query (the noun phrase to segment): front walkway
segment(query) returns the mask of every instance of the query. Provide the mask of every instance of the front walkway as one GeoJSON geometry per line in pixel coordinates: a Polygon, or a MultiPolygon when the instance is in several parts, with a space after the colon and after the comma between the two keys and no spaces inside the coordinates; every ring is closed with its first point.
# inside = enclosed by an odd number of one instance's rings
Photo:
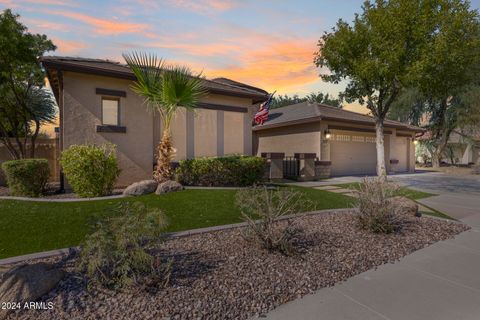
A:
{"type": "MultiPolygon", "coordinates": [[[[403,258],[399,262],[382,266],[375,270],[367,271],[331,288],[324,288],[313,294],[281,306],[267,315],[267,319],[290,319],[365,320],[385,319],[398,320],[452,320],[467,319],[476,320],[480,319],[480,190],[480,177],[452,177],[438,172],[418,175],[393,176],[394,180],[406,186],[435,193],[440,195],[420,200],[425,204],[459,219],[471,226],[472,230],[463,233],[453,239],[437,243],[403,258]]],[[[335,184],[330,180],[327,185],[335,184]]]]}

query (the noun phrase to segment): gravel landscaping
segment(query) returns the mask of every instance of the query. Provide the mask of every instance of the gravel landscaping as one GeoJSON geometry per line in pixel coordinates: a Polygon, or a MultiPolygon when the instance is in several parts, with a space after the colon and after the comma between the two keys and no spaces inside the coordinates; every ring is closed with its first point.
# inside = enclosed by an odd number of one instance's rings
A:
{"type": "MultiPolygon", "coordinates": [[[[53,310],[35,311],[20,311],[10,315],[10,319],[121,319],[245,319],[257,315],[261,315],[284,303],[340,281],[385,263],[393,262],[406,255],[441,240],[445,240],[470,228],[458,223],[425,217],[420,218],[406,217],[406,224],[400,233],[387,235],[374,234],[358,229],[354,211],[331,212],[323,214],[303,216],[295,219],[296,225],[305,231],[296,244],[299,252],[292,256],[270,253],[243,239],[241,229],[232,229],[171,239],[162,244],[159,253],[175,259],[170,283],[166,288],[153,292],[139,292],[119,293],[93,289],[87,290],[81,276],[71,272],[54,291],[43,297],[42,301],[55,303],[53,310]]],[[[71,271],[72,260],[66,271],[71,271]]]]}

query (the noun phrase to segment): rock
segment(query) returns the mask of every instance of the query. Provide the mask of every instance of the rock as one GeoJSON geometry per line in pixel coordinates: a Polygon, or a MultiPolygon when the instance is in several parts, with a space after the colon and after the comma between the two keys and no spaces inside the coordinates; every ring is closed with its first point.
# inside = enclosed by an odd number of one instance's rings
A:
{"type": "Polygon", "coordinates": [[[171,180],[170,180],[159,184],[155,192],[155,193],[159,195],[161,194],[179,191],[184,190],[184,187],[179,183],[175,181],[171,180]]]}
{"type": "Polygon", "coordinates": [[[393,197],[390,201],[396,208],[400,208],[401,213],[413,216],[420,216],[419,212],[418,211],[418,205],[416,202],[405,197],[397,196],[398,197],[393,197]]]}
{"type": "Polygon", "coordinates": [[[144,180],[132,184],[126,188],[123,192],[123,195],[132,196],[136,196],[148,194],[155,192],[156,188],[157,188],[158,184],[155,180],[144,180]]]}
{"type": "MultiPolygon", "coordinates": [[[[0,301],[22,303],[35,301],[55,288],[65,274],[63,270],[56,268],[50,264],[41,262],[34,264],[17,266],[4,273],[1,279],[0,286],[0,301]]],[[[0,310],[0,318],[6,315],[6,310],[0,310]]]]}

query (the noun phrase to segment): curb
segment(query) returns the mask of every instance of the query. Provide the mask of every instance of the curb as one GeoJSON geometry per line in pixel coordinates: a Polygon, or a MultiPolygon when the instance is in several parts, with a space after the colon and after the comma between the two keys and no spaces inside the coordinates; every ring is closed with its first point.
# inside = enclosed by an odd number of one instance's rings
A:
{"type": "MultiPolygon", "coordinates": [[[[0,266],[5,265],[18,263],[30,260],[34,260],[58,256],[67,255],[73,251],[79,250],[79,247],[74,247],[70,248],[65,248],[48,251],[29,254],[1,259],[0,260],[0,266]]],[[[167,238],[179,238],[194,235],[225,230],[246,227],[247,225],[246,221],[239,223],[215,226],[188,230],[168,233],[163,234],[167,238]]],[[[327,214],[337,212],[344,212],[352,210],[351,208],[340,209],[328,209],[282,216],[279,220],[285,220],[298,217],[321,214],[327,214]]]]}

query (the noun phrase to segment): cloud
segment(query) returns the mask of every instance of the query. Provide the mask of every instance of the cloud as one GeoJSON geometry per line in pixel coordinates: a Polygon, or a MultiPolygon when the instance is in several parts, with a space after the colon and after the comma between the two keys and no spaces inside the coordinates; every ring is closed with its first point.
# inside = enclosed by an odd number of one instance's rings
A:
{"type": "Polygon", "coordinates": [[[240,4],[238,1],[230,0],[201,0],[197,1],[185,0],[170,0],[169,3],[173,6],[185,9],[191,11],[199,13],[204,13],[221,12],[229,10],[236,7],[240,4]]]}
{"type": "Polygon", "coordinates": [[[250,50],[246,47],[243,51],[243,55],[238,59],[236,64],[232,64],[222,68],[210,68],[206,69],[207,75],[211,77],[226,77],[258,86],[267,90],[271,90],[286,91],[290,88],[301,86],[318,80],[318,73],[316,68],[313,63],[314,42],[294,40],[283,40],[285,41],[273,43],[263,48],[255,50],[250,50]]]}
{"type": "Polygon", "coordinates": [[[147,24],[140,23],[120,22],[121,21],[102,19],[98,18],[84,14],[67,11],[63,10],[61,11],[57,11],[47,10],[46,13],[54,15],[58,15],[76,20],[93,27],[93,31],[97,34],[102,35],[111,35],[131,33],[142,33],[148,28],[147,24]]]}
{"type": "Polygon", "coordinates": [[[13,1],[7,0],[0,0],[0,4],[5,4],[9,6],[12,4],[18,5],[23,4],[31,4],[46,5],[67,6],[76,7],[79,5],[78,4],[72,1],[68,0],[17,0],[13,1]]]}
{"type": "Polygon", "coordinates": [[[87,48],[88,46],[86,43],[78,41],[74,41],[66,40],[58,38],[53,38],[53,43],[58,47],[56,51],[60,54],[69,55],[76,54],[83,49],[87,48]]]}

